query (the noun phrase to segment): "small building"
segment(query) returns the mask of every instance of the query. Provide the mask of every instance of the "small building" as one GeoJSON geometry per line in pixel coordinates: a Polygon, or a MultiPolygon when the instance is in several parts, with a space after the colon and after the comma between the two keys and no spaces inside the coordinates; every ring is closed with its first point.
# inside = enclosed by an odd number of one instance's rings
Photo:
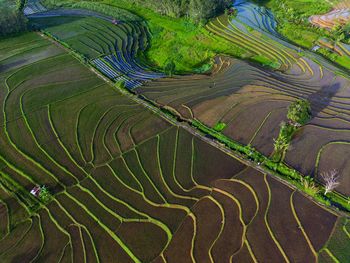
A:
{"type": "Polygon", "coordinates": [[[36,197],[39,197],[40,196],[41,188],[40,186],[36,186],[29,192],[36,197]]]}
{"type": "Polygon", "coordinates": [[[316,45],[312,48],[312,51],[316,52],[319,48],[320,50],[320,46],[316,45]]]}
{"type": "Polygon", "coordinates": [[[113,19],[112,22],[115,26],[116,25],[120,24],[120,21],[115,19],[113,19]]]}

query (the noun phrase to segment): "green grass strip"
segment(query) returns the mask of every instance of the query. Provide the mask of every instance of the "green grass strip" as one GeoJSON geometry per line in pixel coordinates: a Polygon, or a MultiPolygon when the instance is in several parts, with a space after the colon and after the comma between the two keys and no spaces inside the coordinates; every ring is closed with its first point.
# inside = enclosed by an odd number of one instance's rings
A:
{"type": "Polygon", "coordinates": [[[326,252],[331,258],[335,263],[341,263],[333,254],[328,248],[325,248],[322,250],[326,251],[326,252]]]}

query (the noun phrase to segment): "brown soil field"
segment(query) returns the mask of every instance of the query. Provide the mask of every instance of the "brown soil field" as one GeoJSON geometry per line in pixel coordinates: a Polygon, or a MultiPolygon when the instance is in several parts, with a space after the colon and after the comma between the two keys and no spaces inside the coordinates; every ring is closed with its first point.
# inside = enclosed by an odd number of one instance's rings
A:
{"type": "MultiPolygon", "coordinates": [[[[59,262],[178,262],[183,258],[199,262],[228,262],[232,260],[278,262],[306,257],[307,262],[316,261],[313,252],[323,254],[327,241],[336,238],[331,229],[344,218],[327,210],[273,178],[248,167],[240,161],[201,140],[180,127],[174,126],[117,92],[115,88],[105,83],[76,60],[48,42],[37,50],[39,56],[49,47],[57,51],[35,62],[28,60],[25,66],[17,61],[19,66],[0,73],[0,103],[2,107],[0,137],[0,210],[5,219],[1,219],[0,254],[4,262],[23,262],[52,260],[59,262]],[[53,197],[47,205],[33,196],[28,191],[36,185],[45,185],[53,197]],[[58,83],[52,72],[64,75],[64,82],[58,83]],[[286,242],[285,236],[290,236],[294,244],[286,242]],[[291,197],[298,219],[294,218],[291,197]]],[[[274,97],[268,101],[279,109],[294,97],[286,92],[281,95],[283,84],[280,80],[274,89],[260,85],[250,85],[242,94],[247,93],[242,104],[246,109],[253,108],[251,88],[257,86],[267,94],[267,89],[274,97]]],[[[257,81],[261,82],[271,77],[259,68],[259,74],[249,65],[233,60],[218,70],[217,76],[228,74],[235,82],[234,71],[243,74],[246,66],[252,76],[262,74],[257,81]]],[[[197,93],[184,98],[169,98],[175,103],[185,103],[196,100],[200,104],[206,102],[206,96],[210,98],[229,96],[232,92],[243,91],[238,84],[229,90],[224,88],[216,93],[211,92],[221,85],[210,88],[200,99],[197,93]]],[[[228,103],[224,111],[217,115],[235,121],[241,110],[228,103]]],[[[21,39],[21,45],[12,49],[19,55],[12,58],[15,63],[23,52],[25,56],[32,51],[15,49],[26,45],[26,40],[21,39]]],[[[269,106],[256,109],[256,115],[264,119],[274,108],[269,106]]],[[[253,128],[246,137],[258,145],[259,132],[254,136],[253,128]]],[[[253,100],[258,105],[267,98],[258,92],[253,100]]],[[[222,78],[218,82],[226,83],[228,87],[233,83],[222,78]]],[[[207,81],[212,76],[201,76],[197,78],[207,81]]],[[[270,114],[276,119],[284,110],[277,110],[277,116],[270,114]]],[[[302,89],[304,85],[297,83],[296,88],[302,89]]],[[[238,97],[232,95],[230,103],[238,97]]],[[[261,138],[268,135],[265,130],[261,138]]],[[[334,109],[341,103],[335,102],[334,109]]],[[[292,84],[286,84],[291,91],[292,84]]],[[[192,92],[200,91],[200,86],[192,92]]]]}
{"type": "MultiPolygon", "coordinates": [[[[218,57],[213,71],[205,75],[181,76],[170,78],[159,79],[137,88],[136,92],[154,101],[160,105],[172,108],[184,118],[198,120],[210,127],[214,127],[217,123],[222,122],[227,124],[222,133],[232,139],[246,145],[249,144],[267,156],[271,155],[273,151],[273,139],[278,136],[281,121],[287,121],[287,109],[290,103],[298,98],[307,99],[311,102],[312,110],[312,119],[309,124],[302,128],[292,141],[290,149],[286,156],[286,162],[303,173],[318,178],[321,169],[315,169],[319,152],[330,143],[339,142],[347,143],[349,139],[350,108],[348,104],[350,97],[347,87],[350,83],[350,79],[340,76],[308,59],[303,58],[306,70],[302,73],[295,65],[285,72],[273,71],[231,58],[223,57],[218,57]]],[[[343,174],[341,185],[337,190],[344,194],[349,195],[349,178],[346,174],[350,164],[340,161],[333,155],[327,158],[328,169],[338,169],[340,174],[343,174]]],[[[332,147],[333,149],[342,147],[337,144],[332,147]]]]}

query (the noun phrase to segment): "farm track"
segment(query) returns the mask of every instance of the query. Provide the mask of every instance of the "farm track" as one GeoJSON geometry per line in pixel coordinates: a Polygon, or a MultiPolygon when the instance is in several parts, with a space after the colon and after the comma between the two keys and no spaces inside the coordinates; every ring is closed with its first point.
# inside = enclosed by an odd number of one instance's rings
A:
{"type": "MultiPolygon", "coordinates": [[[[113,262],[117,260],[125,262],[175,261],[188,255],[191,262],[228,262],[234,258],[240,256],[260,261],[267,258],[258,253],[269,243],[279,251],[296,251],[288,244],[279,244],[277,231],[270,225],[267,218],[279,213],[279,209],[269,209],[264,205],[274,200],[273,195],[269,197],[258,189],[273,182],[277,189],[287,187],[270,177],[263,185],[254,183],[266,177],[237,160],[191,134],[189,128],[172,126],[150,111],[146,111],[136,103],[117,93],[110,86],[95,78],[84,67],[68,56],[57,55],[49,59],[1,74],[1,91],[7,94],[2,100],[3,116],[0,137],[1,145],[11,145],[1,150],[3,157],[2,173],[15,172],[14,182],[29,180],[26,192],[34,184],[44,184],[54,193],[54,201],[33,213],[27,209],[23,201],[30,197],[28,192],[13,195],[5,181],[0,184],[1,213],[5,215],[1,228],[3,235],[0,241],[0,251],[7,262],[21,255],[21,259],[35,262],[44,258],[62,261],[113,262]],[[257,229],[266,229],[260,237],[271,241],[261,242],[255,239],[257,229]],[[66,78],[60,83],[50,77],[51,71],[66,78]],[[31,223],[24,232],[20,230],[29,219],[31,223]],[[9,250],[3,247],[10,242],[16,244],[9,250]],[[14,124],[22,125],[19,131],[12,128],[14,124]],[[37,96],[43,92],[47,92],[47,97],[37,96]],[[208,216],[213,218],[209,226],[207,220],[208,216]],[[37,67],[38,73],[29,75],[37,67]],[[50,63],[56,64],[55,68],[49,67],[50,63]],[[139,231],[148,234],[141,237],[139,231]],[[84,83],[80,87],[74,83],[84,83]],[[251,208],[251,201],[256,205],[251,208]]],[[[337,217],[325,211],[334,225],[337,217]]],[[[324,231],[325,240],[331,233],[324,231]]],[[[299,239],[305,238],[300,230],[299,239]]],[[[289,195],[284,202],[289,202],[289,195]]]]}

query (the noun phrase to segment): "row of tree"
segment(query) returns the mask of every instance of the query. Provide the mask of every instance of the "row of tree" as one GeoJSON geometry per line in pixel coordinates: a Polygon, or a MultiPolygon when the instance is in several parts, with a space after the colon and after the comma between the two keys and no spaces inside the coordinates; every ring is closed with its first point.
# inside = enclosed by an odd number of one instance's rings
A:
{"type": "Polygon", "coordinates": [[[130,2],[141,5],[156,11],[162,14],[167,15],[174,17],[180,17],[185,16],[191,19],[196,22],[203,22],[213,17],[222,12],[232,4],[232,0],[150,0],[146,1],[142,0],[129,0],[130,2]]]}

